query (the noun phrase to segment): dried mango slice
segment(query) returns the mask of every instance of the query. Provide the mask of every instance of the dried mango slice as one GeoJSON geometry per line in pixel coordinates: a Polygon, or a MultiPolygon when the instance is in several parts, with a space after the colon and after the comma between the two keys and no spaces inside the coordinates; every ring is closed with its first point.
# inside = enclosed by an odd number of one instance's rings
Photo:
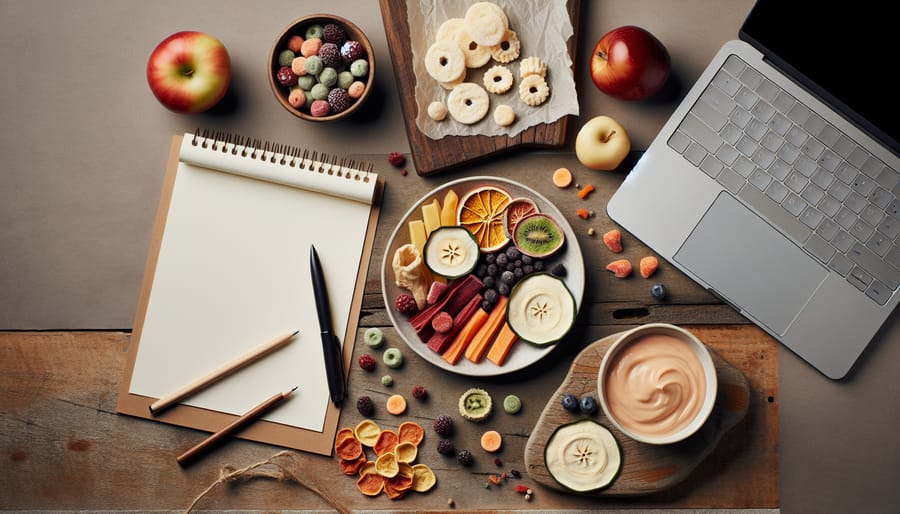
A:
{"type": "Polygon", "coordinates": [[[397,433],[391,430],[382,430],[373,446],[373,450],[375,451],[376,455],[380,456],[393,451],[399,440],[397,433]]]}
{"type": "Polygon", "coordinates": [[[380,494],[384,488],[385,480],[379,473],[363,473],[357,481],[357,487],[364,495],[371,496],[376,496],[380,494]]]}
{"type": "Polygon", "coordinates": [[[420,463],[412,466],[413,471],[412,490],[419,492],[426,492],[432,488],[436,483],[436,476],[432,469],[428,466],[420,463]]]}
{"type": "Polygon", "coordinates": [[[396,456],[396,460],[401,463],[412,463],[417,458],[417,446],[410,442],[399,442],[395,447],[393,452],[396,456]]]}
{"type": "Polygon", "coordinates": [[[378,457],[375,462],[375,469],[377,473],[384,477],[389,478],[396,476],[399,472],[399,463],[396,458],[396,455],[392,452],[388,452],[378,457]]]}
{"type": "Polygon", "coordinates": [[[364,451],[358,458],[349,460],[345,459],[340,459],[340,468],[343,473],[347,475],[356,475],[368,461],[368,460],[364,451]]]}
{"type": "Polygon", "coordinates": [[[408,421],[401,423],[398,429],[398,434],[399,442],[409,442],[417,446],[424,439],[424,428],[416,422],[408,421]]]}
{"type": "Polygon", "coordinates": [[[358,472],[360,476],[361,475],[371,473],[377,474],[377,470],[375,468],[375,462],[371,460],[367,460],[361,467],[358,472]]]}
{"type": "Polygon", "coordinates": [[[348,460],[353,460],[358,458],[363,452],[362,444],[360,442],[355,436],[351,437],[345,436],[343,438],[336,442],[335,447],[336,453],[341,459],[348,460]]]}
{"type": "Polygon", "coordinates": [[[370,447],[374,446],[374,445],[382,431],[380,427],[373,421],[369,419],[365,419],[355,426],[354,432],[357,439],[364,445],[370,447]]]}
{"type": "Polygon", "coordinates": [[[398,466],[398,471],[396,475],[385,479],[384,488],[385,493],[393,500],[402,498],[408,490],[412,488],[414,473],[413,467],[406,463],[400,463],[398,466]]]}

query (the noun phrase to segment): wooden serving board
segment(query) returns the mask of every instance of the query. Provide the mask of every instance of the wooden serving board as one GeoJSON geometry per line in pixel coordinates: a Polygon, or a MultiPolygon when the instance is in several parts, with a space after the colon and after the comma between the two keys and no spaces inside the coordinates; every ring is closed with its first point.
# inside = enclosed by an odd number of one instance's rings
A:
{"type": "MultiPolygon", "coordinates": [[[[486,157],[522,147],[558,148],[564,144],[568,115],[551,123],[535,125],[521,132],[514,137],[502,136],[447,136],[437,140],[430,138],[419,130],[416,124],[418,110],[415,97],[416,79],[413,69],[410,33],[407,14],[407,0],[380,0],[381,11],[392,61],[412,159],[419,175],[429,175],[486,157]]],[[[575,32],[567,43],[570,56],[574,62],[577,43],[580,0],[567,0],[567,9],[575,32]]]]}
{"type": "MultiPolygon", "coordinates": [[[[653,493],[666,489],[684,480],[699,463],[712,452],[722,436],[744,418],[750,403],[750,389],[747,379],[741,371],[710,348],[718,376],[718,394],[715,407],[703,427],[688,439],[671,445],[652,445],[636,441],[626,436],[613,425],[598,407],[598,413],[593,418],[612,431],[621,448],[623,465],[619,475],[608,488],[589,494],[599,496],[632,496],[653,493]]],[[[602,358],[611,344],[621,333],[602,338],[581,351],[573,362],[564,380],[543,410],[526,446],[525,461],[529,474],[542,485],[562,491],[568,490],[554,480],[545,466],[544,451],[547,441],[557,428],[583,417],[567,411],[561,406],[560,399],[563,394],[592,395],[597,398],[597,375],[602,358]]]]}

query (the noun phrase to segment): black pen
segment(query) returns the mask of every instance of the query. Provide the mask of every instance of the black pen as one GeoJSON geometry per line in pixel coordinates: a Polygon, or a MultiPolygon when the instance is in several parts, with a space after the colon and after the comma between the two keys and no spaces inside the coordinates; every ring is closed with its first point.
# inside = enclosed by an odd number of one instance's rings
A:
{"type": "Polygon", "coordinates": [[[322,269],[315,246],[310,245],[310,266],[314,293],[323,347],[327,377],[331,400],[336,406],[340,405],[344,397],[344,365],[340,342],[333,331],[329,300],[322,269]]]}

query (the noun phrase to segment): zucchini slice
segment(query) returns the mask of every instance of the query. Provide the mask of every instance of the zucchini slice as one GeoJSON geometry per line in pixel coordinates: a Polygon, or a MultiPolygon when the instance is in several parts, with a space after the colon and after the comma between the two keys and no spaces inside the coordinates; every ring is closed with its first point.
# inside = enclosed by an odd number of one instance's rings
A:
{"type": "Polygon", "coordinates": [[[614,435],[604,426],[591,419],[582,419],[569,423],[560,425],[551,435],[545,447],[545,465],[551,476],[561,485],[570,490],[581,493],[593,492],[609,486],[617,478],[622,466],[621,449],[614,435]]]}
{"type": "Polygon", "coordinates": [[[536,345],[548,345],[556,342],[566,335],[574,323],[577,312],[575,298],[562,279],[545,272],[538,272],[526,276],[514,286],[510,293],[507,308],[507,320],[511,328],[521,339],[536,345]]]}
{"type": "Polygon", "coordinates": [[[424,248],[424,257],[426,266],[435,274],[451,279],[457,278],[468,274],[473,271],[479,261],[480,251],[478,243],[474,236],[465,228],[456,226],[445,226],[433,230],[429,235],[424,248]]]}

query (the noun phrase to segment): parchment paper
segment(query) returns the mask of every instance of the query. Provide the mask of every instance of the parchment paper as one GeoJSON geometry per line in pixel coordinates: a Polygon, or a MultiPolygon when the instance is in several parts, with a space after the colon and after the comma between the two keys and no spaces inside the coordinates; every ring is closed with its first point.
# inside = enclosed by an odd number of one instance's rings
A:
{"type": "MultiPolygon", "coordinates": [[[[466,125],[453,120],[451,116],[440,122],[433,121],[427,114],[427,105],[437,99],[445,104],[449,92],[430,76],[425,68],[424,57],[428,49],[435,41],[436,31],[443,22],[451,18],[463,18],[473,0],[411,0],[407,8],[415,75],[417,79],[415,92],[418,114],[416,121],[418,129],[432,139],[440,139],[448,135],[462,136],[477,135],[507,135],[511,137],[532,126],[542,123],[551,123],[566,115],[579,113],[578,101],[572,69],[572,62],[566,44],[574,31],[566,9],[566,0],[493,0],[507,14],[510,29],[516,32],[521,43],[520,58],[504,65],[513,73],[514,85],[509,91],[501,95],[489,94],[491,105],[487,115],[478,124],[466,125]],[[518,91],[519,81],[519,62],[530,55],[540,57],[547,65],[547,79],[550,89],[550,97],[541,106],[531,107],[521,101],[518,91]],[[499,126],[493,121],[492,112],[500,104],[510,105],[516,114],[516,121],[508,127],[499,126]]],[[[485,66],[475,69],[467,69],[466,80],[483,86],[483,73],[498,62],[491,59],[485,66]]]]}

